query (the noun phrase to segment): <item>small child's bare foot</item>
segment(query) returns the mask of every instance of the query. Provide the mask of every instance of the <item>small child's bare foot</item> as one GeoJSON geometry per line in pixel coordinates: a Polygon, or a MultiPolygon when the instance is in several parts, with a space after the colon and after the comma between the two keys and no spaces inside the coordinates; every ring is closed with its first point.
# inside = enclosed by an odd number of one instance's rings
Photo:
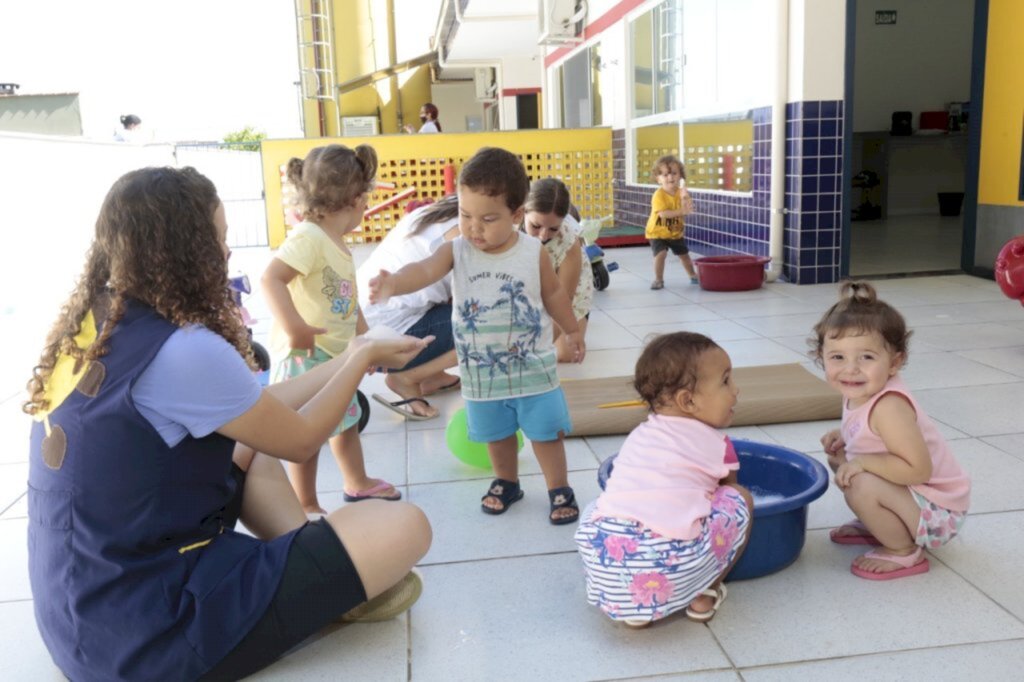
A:
{"type": "Polygon", "coordinates": [[[326,515],[329,513],[317,503],[317,502],[310,504],[303,504],[302,507],[303,511],[307,516],[314,515],[326,515]]]}

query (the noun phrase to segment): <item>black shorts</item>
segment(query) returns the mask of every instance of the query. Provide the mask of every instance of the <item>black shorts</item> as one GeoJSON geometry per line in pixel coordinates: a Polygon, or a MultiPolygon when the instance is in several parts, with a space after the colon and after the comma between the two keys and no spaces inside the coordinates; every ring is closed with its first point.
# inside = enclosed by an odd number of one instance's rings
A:
{"type": "MultiPolygon", "coordinates": [[[[305,524],[297,534],[292,543],[280,583],[265,612],[250,631],[232,651],[200,679],[205,680],[237,680],[268,666],[304,640],[366,600],[366,594],[360,577],[339,538],[325,519],[305,524]]],[[[245,474],[238,468],[235,473],[240,497],[245,474]]]]}
{"type": "Polygon", "coordinates": [[[685,255],[689,253],[685,238],[681,237],[676,239],[649,239],[650,245],[655,256],[664,251],[671,250],[674,255],[679,256],[685,255]]]}

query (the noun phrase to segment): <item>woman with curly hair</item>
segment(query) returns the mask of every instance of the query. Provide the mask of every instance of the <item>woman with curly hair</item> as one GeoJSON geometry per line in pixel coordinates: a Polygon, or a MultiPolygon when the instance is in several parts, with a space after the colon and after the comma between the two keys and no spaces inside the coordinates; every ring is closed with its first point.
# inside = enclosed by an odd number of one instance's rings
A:
{"type": "Polygon", "coordinates": [[[412,567],[429,548],[431,530],[420,509],[405,503],[352,505],[309,524],[279,462],[309,460],[343,415],[359,381],[370,366],[402,366],[426,345],[421,339],[356,340],[344,353],[296,379],[262,389],[253,375],[250,344],[227,288],[226,219],[213,184],[193,169],[149,168],[128,173],[115,183],[103,203],[83,275],[52,329],[30,383],[25,411],[33,415],[29,481],[29,567],[37,624],[54,661],[70,679],[235,679],[257,671],[333,620],[368,620],[392,617],[412,605],[422,586],[412,567]],[[234,530],[240,519],[253,535],[234,530]]]}

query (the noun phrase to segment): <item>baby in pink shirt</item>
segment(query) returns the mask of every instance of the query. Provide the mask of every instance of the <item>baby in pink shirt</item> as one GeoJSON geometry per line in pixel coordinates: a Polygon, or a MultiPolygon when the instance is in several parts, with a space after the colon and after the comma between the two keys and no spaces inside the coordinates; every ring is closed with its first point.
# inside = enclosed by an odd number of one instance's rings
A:
{"type": "Polygon", "coordinates": [[[634,387],[652,411],[647,420],[630,433],[616,459],[604,493],[585,510],[575,536],[586,573],[588,601],[602,609],[612,619],[639,628],[682,609],[691,620],[709,622],[727,594],[722,580],[743,551],[750,532],[753,503],[748,491],[735,482],[739,462],[730,440],[716,429],[730,425],[739,390],[733,383],[729,355],[705,335],[680,332],[658,336],[645,348],[635,367],[634,387]]]}
{"type": "Polygon", "coordinates": [[[903,315],[878,298],[873,286],[859,282],[843,282],[839,298],[815,327],[815,354],[825,370],[827,381],[843,395],[842,428],[825,434],[821,440],[838,486],[858,518],[831,531],[830,538],[837,544],[864,544],[881,546],[856,558],[850,568],[856,576],[873,580],[887,580],[926,572],[930,565],[922,550],[942,546],[959,532],[968,510],[971,483],[936,427],[909,392],[897,373],[906,361],[909,335],[903,315]]]}

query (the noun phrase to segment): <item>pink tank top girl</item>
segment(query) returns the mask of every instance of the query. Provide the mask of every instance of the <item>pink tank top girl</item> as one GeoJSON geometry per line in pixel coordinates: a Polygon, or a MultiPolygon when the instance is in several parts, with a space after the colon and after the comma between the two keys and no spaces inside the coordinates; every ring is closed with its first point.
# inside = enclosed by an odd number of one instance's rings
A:
{"type": "Polygon", "coordinates": [[[927,483],[908,486],[931,502],[948,510],[966,512],[969,506],[971,481],[953,456],[948,445],[933,422],[924,412],[912,396],[900,377],[896,375],[890,379],[881,391],[864,404],[851,410],[844,400],[841,432],[846,445],[847,460],[857,456],[868,456],[873,453],[886,452],[886,446],[880,437],[870,429],[869,420],[872,410],[880,398],[888,393],[896,393],[902,396],[911,404],[917,416],[917,424],[921,431],[932,460],[932,476],[927,483]]]}

